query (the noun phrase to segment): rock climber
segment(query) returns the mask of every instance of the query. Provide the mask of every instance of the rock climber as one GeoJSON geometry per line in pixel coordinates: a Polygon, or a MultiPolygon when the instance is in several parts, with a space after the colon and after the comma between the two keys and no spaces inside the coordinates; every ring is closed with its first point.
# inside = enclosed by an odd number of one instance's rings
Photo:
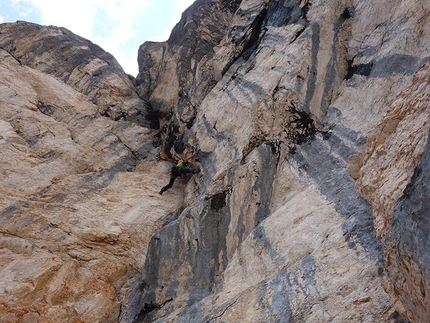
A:
{"type": "Polygon", "coordinates": [[[177,177],[181,176],[181,174],[190,173],[195,174],[199,172],[200,171],[199,169],[191,168],[186,168],[186,166],[188,162],[194,155],[194,154],[182,160],[179,160],[177,164],[171,168],[170,179],[169,183],[160,190],[159,194],[161,195],[166,191],[172,187],[177,177]]]}

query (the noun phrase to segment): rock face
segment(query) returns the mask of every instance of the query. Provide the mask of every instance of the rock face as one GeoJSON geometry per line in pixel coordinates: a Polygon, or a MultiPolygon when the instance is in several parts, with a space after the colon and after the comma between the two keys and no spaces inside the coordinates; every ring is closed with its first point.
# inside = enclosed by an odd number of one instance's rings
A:
{"type": "Polygon", "coordinates": [[[88,99],[98,107],[98,112],[115,120],[123,120],[132,121],[146,127],[152,126],[156,127],[158,121],[153,119],[152,108],[139,98],[129,78],[123,71],[121,67],[113,57],[98,46],[85,39],[73,34],[65,28],[50,27],[49,29],[33,24],[23,23],[5,24],[2,28],[2,38],[0,46],[22,64],[54,76],[78,91],[86,95],[88,99]]]}
{"type": "MultiPolygon", "coordinates": [[[[168,204],[161,205],[158,199],[158,181],[168,165],[155,162],[153,156],[157,154],[156,135],[150,128],[144,127],[138,119],[124,118],[115,121],[107,115],[101,107],[93,103],[95,90],[82,93],[48,71],[59,70],[63,61],[50,59],[41,64],[43,71],[16,57],[22,49],[17,47],[12,56],[6,49],[0,49],[0,99],[1,191],[0,208],[1,245],[0,322],[115,322],[118,316],[121,289],[140,272],[144,263],[148,242],[169,213],[175,213],[181,204],[179,198],[168,204]]],[[[62,31],[68,34],[70,44],[74,44],[73,35],[61,29],[42,27],[24,23],[1,25],[1,47],[11,46],[9,31],[21,29],[24,33],[14,41],[29,44],[62,31]],[[36,37],[28,30],[38,30],[36,37]]],[[[112,91],[97,101],[130,102],[132,95],[142,108],[149,105],[138,97],[132,84],[111,57],[115,74],[94,81],[102,88],[115,79],[112,89],[127,89],[127,94],[112,91]]],[[[99,56],[89,48],[87,55],[96,64],[109,54],[99,56]]],[[[52,49],[65,43],[52,41],[52,49]]],[[[77,45],[83,40],[75,35],[77,45]]]]}
{"type": "MultiPolygon", "coordinates": [[[[205,97],[220,78],[220,72],[216,68],[214,60],[214,48],[218,46],[230,29],[233,17],[241,1],[237,0],[226,1],[214,0],[210,1],[204,0],[196,0],[193,6],[184,12],[181,20],[173,30],[169,40],[164,43],[145,43],[139,49],[138,59],[140,72],[137,78],[138,91],[142,97],[149,100],[160,116],[160,126],[163,130],[163,139],[166,153],[170,155],[169,149],[175,144],[175,139],[191,127],[195,119],[198,108],[205,97]]],[[[182,154],[184,148],[180,146],[177,149],[182,154]]]]}
{"type": "Polygon", "coordinates": [[[385,250],[385,262],[388,275],[384,281],[387,289],[399,308],[408,312],[408,317],[414,322],[425,322],[430,317],[429,291],[429,258],[427,233],[429,229],[428,213],[429,211],[426,172],[429,156],[428,145],[428,125],[430,118],[428,109],[430,62],[428,60],[415,74],[409,87],[400,93],[392,103],[382,121],[371,133],[366,148],[361,154],[359,160],[361,166],[357,183],[357,189],[373,205],[376,232],[382,237],[385,250]]]}
{"type": "Polygon", "coordinates": [[[1,157],[0,242],[0,321],[13,322],[427,322],[430,315],[429,172],[430,30],[430,3],[426,0],[365,1],[195,0],[165,43],[144,43],[139,50],[139,76],[126,76],[113,57],[94,45],[62,28],[39,26],[22,22],[0,25],[0,131],[1,157]],[[157,191],[168,181],[171,162],[158,158],[182,158],[194,152],[193,164],[202,170],[160,196],[157,191]]]}

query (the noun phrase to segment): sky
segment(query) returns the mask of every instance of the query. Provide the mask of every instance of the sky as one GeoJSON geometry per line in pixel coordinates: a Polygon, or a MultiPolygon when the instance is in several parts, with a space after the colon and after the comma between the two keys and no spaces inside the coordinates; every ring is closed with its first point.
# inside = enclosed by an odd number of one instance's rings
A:
{"type": "Polygon", "coordinates": [[[127,73],[136,76],[138,72],[137,56],[139,46],[146,41],[163,41],[167,40],[173,27],[180,19],[182,12],[192,4],[195,0],[65,0],[0,0],[0,23],[13,22],[19,20],[31,22],[43,25],[52,25],[66,28],[74,33],[91,41],[113,55],[127,73]]]}

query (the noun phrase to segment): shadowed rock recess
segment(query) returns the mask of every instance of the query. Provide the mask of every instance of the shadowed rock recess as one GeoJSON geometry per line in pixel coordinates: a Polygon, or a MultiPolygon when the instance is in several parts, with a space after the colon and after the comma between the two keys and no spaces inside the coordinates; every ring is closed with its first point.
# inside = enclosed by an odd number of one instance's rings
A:
{"type": "Polygon", "coordinates": [[[145,42],[138,50],[139,74],[135,77],[125,74],[115,58],[96,45],[64,28],[21,22],[0,24],[0,321],[13,323],[106,322],[138,323],[155,322],[201,323],[274,322],[286,323],[353,322],[429,323],[430,313],[430,140],[430,2],[426,0],[233,0],[197,0],[185,11],[166,42],[145,42]],[[202,172],[185,177],[162,195],[157,193],[168,181],[173,161],[194,154],[191,164],[202,172]]]}

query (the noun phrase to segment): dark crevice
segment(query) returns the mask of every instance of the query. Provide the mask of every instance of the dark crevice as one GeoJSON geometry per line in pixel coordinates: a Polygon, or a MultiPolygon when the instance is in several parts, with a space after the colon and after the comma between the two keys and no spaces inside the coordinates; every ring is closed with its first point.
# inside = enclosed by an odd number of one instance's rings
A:
{"type": "Polygon", "coordinates": [[[300,29],[295,33],[294,37],[291,41],[291,43],[292,43],[299,38],[302,33],[307,29],[303,28],[301,29],[300,29]]]}
{"type": "Polygon", "coordinates": [[[125,120],[130,122],[135,123],[143,127],[148,127],[154,130],[158,130],[160,126],[159,115],[158,111],[155,111],[150,103],[142,99],[143,103],[140,104],[133,107],[130,112],[124,115],[125,120]]]}
{"type": "Polygon", "coordinates": [[[186,126],[188,130],[191,129],[191,128],[193,125],[196,118],[197,117],[192,117],[186,124],[186,126]]]}
{"type": "Polygon", "coordinates": [[[150,303],[145,303],[143,306],[143,307],[138,316],[138,321],[143,321],[148,314],[152,312],[157,311],[167,304],[168,303],[174,301],[172,300],[174,299],[170,298],[168,299],[162,303],[158,304],[151,301],[150,303]]]}
{"type": "Polygon", "coordinates": [[[348,8],[345,8],[344,12],[341,14],[341,18],[344,20],[346,20],[353,17],[352,16],[352,15],[348,8]]]}
{"type": "Polygon", "coordinates": [[[6,48],[2,47],[0,47],[0,49],[4,50],[5,51],[15,60],[22,66],[23,65],[20,59],[13,54],[14,53],[11,53],[16,51],[16,49],[15,47],[11,49],[13,50],[7,50],[6,48]]]}
{"type": "Polygon", "coordinates": [[[258,135],[251,137],[248,143],[244,148],[242,154],[243,155],[242,162],[244,162],[247,155],[253,151],[254,149],[258,147],[266,141],[266,138],[264,134],[260,134],[262,135],[258,135]]]}
{"type": "Polygon", "coordinates": [[[307,2],[301,9],[301,15],[305,22],[308,23],[309,21],[307,17],[307,15],[312,4],[309,2],[307,2]]]}
{"type": "Polygon", "coordinates": [[[366,77],[370,75],[374,64],[371,62],[366,64],[362,64],[354,65],[352,60],[348,60],[348,69],[347,73],[345,77],[345,81],[351,79],[353,75],[359,75],[366,76],[366,77]]]}
{"type": "Polygon", "coordinates": [[[158,112],[151,109],[152,110],[148,110],[146,114],[145,119],[149,121],[150,125],[150,128],[155,130],[159,130],[160,126],[159,115],[158,117],[158,112]]]}
{"type": "Polygon", "coordinates": [[[248,60],[253,53],[254,53],[260,42],[259,40],[261,31],[262,31],[263,22],[265,21],[267,13],[267,10],[262,10],[253,22],[250,28],[252,30],[251,34],[248,39],[243,48],[242,55],[240,56],[246,60],[248,60]]]}
{"type": "Polygon", "coordinates": [[[53,106],[49,105],[45,105],[43,102],[39,101],[37,104],[37,107],[40,112],[48,116],[52,116],[54,112],[54,110],[53,106]]]}
{"type": "Polygon", "coordinates": [[[405,318],[398,313],[396,310],[394,313],[390,315],[389,320],[390,318],[390,322],[395,323],[410,323],[410,321],[405,318]]]}
{"type": "Polygon", "coordinates": [[[184,138],[184,133],[177,137],[177,138],[174,142],[173,147],[176,153],[178,153],[180,155],[184,153],[185,149],[185,144],[183,140],[184,138]]]}
{"type": "Polygon", "coordinates": [[[237,41],[236,44],[237,49],[243,42],[243,49],[237,56],[233,57],[231,61],[223,68],[222,75],[223,75],[227,72],[237,59],[241,57],[247,61],[257,47],[259,43],[260,33],[264,27],[263,23],[266,19],[267,9],[263,9],[254,20],[249,28],[251,31],[249,37],[247,32],[244,37],[237,41]],[[247,37],[249,39],[243,39],[247,37]]]}
{"type": "Polygon", "coordinates": [[[228,191],[224,191],[224,192],[219,193],[211,197],[211,205],[210,203],[211,210],[216,211],[218,211],[225,207],[227,204],[226,199],[228,191]]]}

